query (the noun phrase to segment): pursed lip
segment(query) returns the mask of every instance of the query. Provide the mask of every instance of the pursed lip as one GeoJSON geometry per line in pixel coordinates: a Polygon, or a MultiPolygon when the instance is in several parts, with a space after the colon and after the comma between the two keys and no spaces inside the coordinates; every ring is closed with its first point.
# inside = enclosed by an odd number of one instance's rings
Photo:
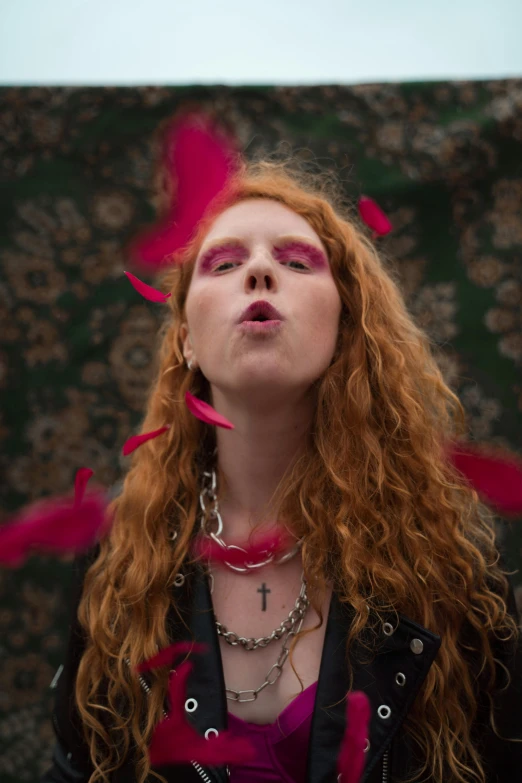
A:
{"type": "Polygon", "coordinates": [[[254,320],[256,316],[262,315],[268,320],[284,320],[283,317],[277,309],[266,300],[258,300],[251,303],[242,313],[237,323],[250,320],[254,320]]]}

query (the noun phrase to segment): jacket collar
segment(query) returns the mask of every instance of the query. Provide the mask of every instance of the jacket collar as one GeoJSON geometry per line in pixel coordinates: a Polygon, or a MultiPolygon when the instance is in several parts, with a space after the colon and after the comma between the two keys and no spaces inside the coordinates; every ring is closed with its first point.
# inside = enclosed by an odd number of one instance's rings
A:
{"type": "MultiPolygon", "coordinates": [[[[336,762],[345,729],[346,705],[343,696],[349,689],[349,664],[353,671],[352,691],[363,691],[369,699],[372,711],[367,758],[362,783],[368,783],[370,774],[388,747],[408,712],[424,681],[441,645],[442,638],[400,613],[398,625],[394,616],[381,613],[384,622],[373,633],[365,628],[366,636],[356,642],[346,659],[346,638],[355,613],[353,607],[342,603],[333,592],[327,622],[309,744],[307,782],[325,783],[336,779],[336,762]]],[[[207,578],[199,566],[188,577],[176,600],[185,615],[183,624],[170,615],[172,640],[192,640],[207,645],[207,655],[192,655],[194,666],[187,683],[187,698],[195,699],[196,709],[186,715],[202,736],[211,727],[220,732],[227,729],[227,703],[219,640],[215,626],[211,596],[207,578]]]]}
{"type": "Polygon", "coordinates": [[[361,639],[354,643],[347,660],[346,640],[355,612],[352,606],[340,603],[335,591],[332,596],[325,637],[309,746],[307,781],[319,782],[336,780],[336,763],[346,725],[346,701],[339,696],[349,691],[349,665],[353,673],[352,691],[363,691],[369,699],[372,714],[365,771],[360,783],[367,783],[369,776],[388,747],[417,695],[441,644],[441,637],[435,634],[403,615],[399,614],[399,623],[393,626],[394,616],[381,613],[384,622],[378,624],[373,636],[367,627],[361,639]]]}

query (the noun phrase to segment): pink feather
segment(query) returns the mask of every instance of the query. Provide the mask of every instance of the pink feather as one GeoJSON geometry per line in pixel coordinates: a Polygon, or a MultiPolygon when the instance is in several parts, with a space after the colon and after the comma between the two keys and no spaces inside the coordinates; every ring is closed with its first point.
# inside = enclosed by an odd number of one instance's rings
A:
{"type": "Polygon", "coordinates": [[[213,540],[203,536],[199,536],[194,540],[193,549],[195,555],[204,559],[209,559],[216,563],[227,563],[244,568],[246,564],[254,565],[265,560],[271,553],[275,557],[289,548],[291,544],[296,542],[285,532],[278,531],[265,536],[252,543],[246,542],[237,542],[228,546],[241,547],[238,549],[226,550],[213,540]]]}
{"type": "Polygon", "coordinates": [[[461,472],[485,502],[495,507],[501,513],[506,516],[516,516],[522,512],[522,460],[516,455],[503,448],[473,443],[455,442],[447,443],[446,450],[447,456],[457,470],[461,472]]]}
{"type": "Polygon", "coordinates": [[[141,294],[146,299],[153,302],[160,303],[165,303],[170,296],[171,298],[171,292],[165,294],[151,286],[143,282],[129,272],[125,271],[124,273],[137,292],[141,294]]]}
{"type": "Polygon", "coordinates": [[[211,406],[207,403],[197,398],[188,391],[185,394],[185,401],[188,409],[195,417],[206,423],[228,429],[233,429],[235,428],[233,424],[220,414],[211,406]]]}
{"type": "Polygon", "coordinates": [[[136,238],[129,248],[130,255],[141,268],[154,271],[168,263],[170,256],[185,246],[196,232],[199,223],[216,197],[223,193],[232,180],[237,168],[238,157],[235,142],[205,116],[190,113],[170,124],[164,138],[163,166],[176,184],[176,202],[171,205],[166,218],[152,229],[145,232],[136,238]]]}
{"type": "Polygon", "coordinates": [[[75,476],[74,493],[75,491],[75,505],[78,506],[82,502],[88,482],[94,473],[92,469],[84,467],[78,469],[75,476]]]}
{"type": "Polygon", "coordinates": [[[186,683],[193,665],[188,660],[179,666],[176,671],[170,675],[169,686],[170,714],[157,725],[152,736],[149,751],[150,762],[153,766],[188,763],[194,761],[204,765],[217,766],[228,764],[241,764],[254,760],[256,753],[250,742],[246,738],[236,737],[231,731],[223,731],[217,736],[211,736],[208,740],[198,734],[185,717],[186,683]]]}
{"type": "Polygon", "coordinates": [[[138,448],[144,443],[159,436],[169,429],[171,425],[166,425],[156,430],[138,435],[132,436],[125,442],[122,450],[123,456],[127,456],[138,448]]]}
{"type": "Polygon", "coordinates": [[[361,218],[376,234],[382,236],[388,234],[392,229],[392,225],[387,216],[373,199],[366,196],[361,196],[358,203],[358,207],[361,218]]]}
{"type": "Polygon", "coordinates": [[[68,553],[82,553],[91,547],[95,541],[107,534],[110,523],[106,515],[107,501],[106,494],[98,490],[85,497],[78,505],[75,499],[68,497],[51,498],[40,501],[23,510],[19,515],[0,527],[0,562],[15,567],[21,566],[33,549],[39,552],[68,553]]]}
{"type": "Polygon", "coordinates": [[[176,642],[161,650],[154,656],[144,661],[136,667],[136,672],[140,673],[158,668],[166,665],[171,666],[175,658],[182,655],[187,655],[193,652],[200,653],[206,652],[207,645],[186,641],[188,642],[176,642]]]}
{"type": "Polygon", "coordinates": [[[364,750],[366,739],[369,735],[369,726],[371,715],[371,709],[368,697],[361,690],[347,694],[347,718],[345,734],[342,741],[337,764],[337,771],[341,775],[340,783],[359,783],[363,773],[366,760],[364,750]]]}

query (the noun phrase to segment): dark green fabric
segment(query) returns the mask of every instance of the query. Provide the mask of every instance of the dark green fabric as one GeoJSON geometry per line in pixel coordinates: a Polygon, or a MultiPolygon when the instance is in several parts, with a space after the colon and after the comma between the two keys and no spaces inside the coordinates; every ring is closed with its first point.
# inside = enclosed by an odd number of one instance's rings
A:
{"type": "MultiPolygon", "coordinates": [[[[122,274],[127,265],[122,249],[141,224],[155,218],[153,176],[158,150],[155,133],[160,123],[183,106],[214,110],[235,129],[247,155],[285,143],[305,160],[317,159],[321,167],[337,170],[353,203],[362,193],[373,197],[389,215],[395,230],[377,243],[398,271],[409,309],[439,347],[441,367],[468,412],[471,438],[522,450],[522,80],[499,81],[386,84],[354,86],[286,87],[5,88],[0,90],[0,335],[0,492],[2,517],[44,495],[69,491],[78,466],[93,467],[98,481],[108,487],[122,475],[121,445],[139,424],[150,378],[153,347],[163,309],[142,300],[122,274]]],[[[48,688],[62,658],[69,609],[70,561],[34,556],[19,571],[0,570],[0,778],[5,783],[36,780],[49,763],[53,739],[50,716],[54,693],[48,688]]],[[[499,519],[499,533],[511,571],[522,565],[522,525],[499,519]]],[[[522,576],[511,577],[522,605],[522,576]]]]}

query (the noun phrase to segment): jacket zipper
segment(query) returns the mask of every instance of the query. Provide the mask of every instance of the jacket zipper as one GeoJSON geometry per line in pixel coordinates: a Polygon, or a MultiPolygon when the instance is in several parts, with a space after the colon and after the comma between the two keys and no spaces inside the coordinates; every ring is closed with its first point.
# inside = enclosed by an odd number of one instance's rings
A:
{"type": "Polygon", "coordinates": [[[382,775],[382,783],[388,783],[389,779],[389,752],[388,750],[383,754],[382,775]]]}
{"type": "MultiPolygon", "coordinates": [[[[206,783],[214,783],[213,778],[210,777],[204,769],[199,763],[195,761],[190,762],[202,780],[206,783]]],[[[139,680],[142,687],[149,696],[150,693],[150,689],[148,685],[142,675],[139,675],[139,680]]],[[[166,719],[168,716],[165,710],[163,710],[163,715],[166,719]]],[[[128,659],[126,663],[129,663],[128,659]]]]}
{"type": "Polygon", "coordinates": [[[204,769],[199,765],[199,763],[192,761],[191,763],[205,783],[213,783],[212,778],[208,776],[204,769]]]}

